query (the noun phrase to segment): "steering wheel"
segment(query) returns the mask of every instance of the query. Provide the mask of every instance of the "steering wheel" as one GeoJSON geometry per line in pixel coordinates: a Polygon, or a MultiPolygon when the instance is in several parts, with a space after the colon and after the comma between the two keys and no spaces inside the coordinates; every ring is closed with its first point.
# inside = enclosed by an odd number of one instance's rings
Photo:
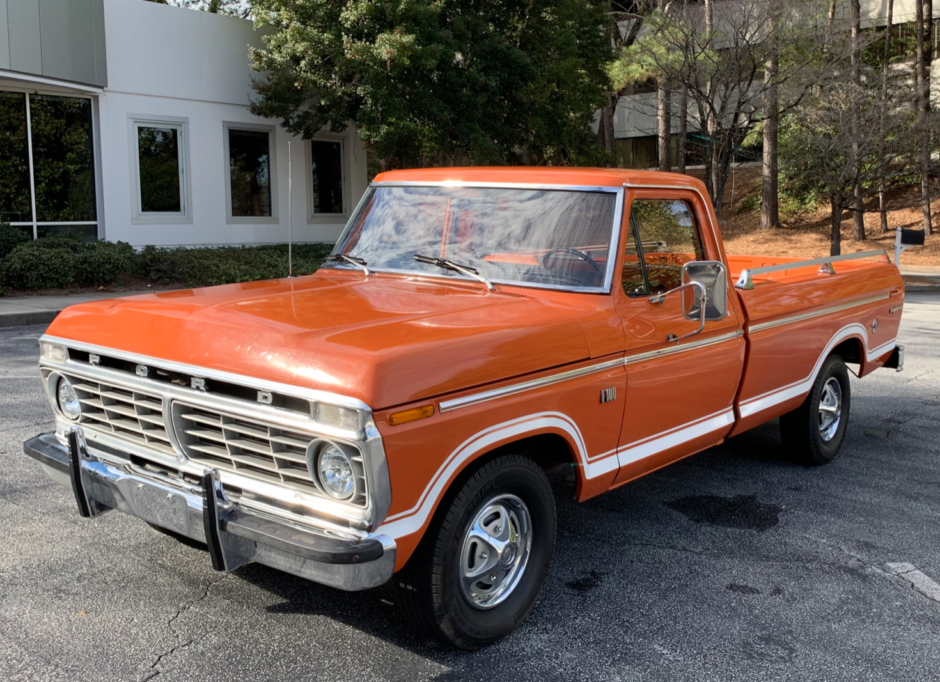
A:
{"type": "Polygon", "coordinates": [[[549,251],[543,258],[543,264],[544,266],[554,253],[567,253],[573,255],[582,260],[590,264],[595,271],[602,276],[605,274],[599,265],[587,254],[581,251],[569,248],[556,248],[549,251]]]}

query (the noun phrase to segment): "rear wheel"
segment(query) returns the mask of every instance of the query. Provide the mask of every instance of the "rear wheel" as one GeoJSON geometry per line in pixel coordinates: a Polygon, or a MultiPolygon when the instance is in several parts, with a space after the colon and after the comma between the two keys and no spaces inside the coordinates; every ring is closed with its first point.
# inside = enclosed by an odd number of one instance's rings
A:
{"type": "Polygon", "coordinates": [[[785,450],[806,464],[817,465],[827,464],[838,456],[844,439],[850,414],[851,393],[848,371],[842,358],[837,355],[831,355],[827,359],[815,381],[812,390],[802,405],[780,418],[781,434],[785,450]]]}
{"type": "Polygon", "coordinates": [[[471,651],[493,643],[518,627],[536,604],[549,570],[555,540],[555,506],[550,484],[541,468],[530,459],[516,455],[505,455],[489,461],[469,477],[445,509],[440,510],[415,553],[395,578],[400,603],[406,615],[419,629],[443,642],[471,651]]]}

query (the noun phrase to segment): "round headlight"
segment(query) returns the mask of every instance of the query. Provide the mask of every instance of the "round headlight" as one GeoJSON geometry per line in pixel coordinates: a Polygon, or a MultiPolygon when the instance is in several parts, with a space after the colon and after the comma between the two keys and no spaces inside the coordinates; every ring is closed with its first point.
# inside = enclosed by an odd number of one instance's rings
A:
{"type": "Polygon", "coordinates": [[[356,490],[356,480],[351,460],[343,450],[332,444],[327,444],[320,451],[317,462],[317,473],[320,484],[327,493],[336,499],[345,500],[351,498],[356,490]]]}
{"type": "Polygon", "coordinates": [[[75,391],[68,379],[64,377],[60,377],[58,381],[57,390],[57,397],[58,405],[62,413],[71,420],[76,421],[81,417],[81,404],[75,391]]]}

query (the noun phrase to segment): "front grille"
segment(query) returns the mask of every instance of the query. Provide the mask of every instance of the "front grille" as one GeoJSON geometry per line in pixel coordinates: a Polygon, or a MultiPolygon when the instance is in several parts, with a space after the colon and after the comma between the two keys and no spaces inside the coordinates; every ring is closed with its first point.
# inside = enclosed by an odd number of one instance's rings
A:
{"type": "Polygon", "coordinates": [[[176,454],[170,443],[164,420],[162,399],[158,395],[124,388],[98,381],[72,376],[70,380],[83,407],[81,422],[89,428],[105,432],[171,456],[176,454]]]}
{"type": "MultiPolygon", "coordinates": [[[[269,424],[174,400],[172,408],[176,436],[187,458],[200,464],[234,472],[310,494],[324,496],[310,477],[306,457],[308,447],[315,437],[300,431],[269,424]]],[[[364,506],[366,498],[365,480],[361,455],[353,463],[360,478],[358,492],[352,503],[364,506]]]]}

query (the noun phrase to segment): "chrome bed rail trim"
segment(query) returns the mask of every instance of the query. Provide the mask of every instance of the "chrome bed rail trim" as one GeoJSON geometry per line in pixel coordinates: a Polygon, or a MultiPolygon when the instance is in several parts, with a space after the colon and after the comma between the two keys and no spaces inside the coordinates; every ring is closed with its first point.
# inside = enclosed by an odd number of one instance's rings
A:
{"type": "Polygon", "coordinates": [[[763,274],[820,265],[825,269],[820,271],[829,274],[834,274],[831,264],[837,262],[875,257],[884,257],[886,263],[891,263],[885,250],[873,250],[863,252],[798,261],[754,268],[744,269],[734,287],[744,290],[750,290],[754,289],[753,276],[763,274]]]}

